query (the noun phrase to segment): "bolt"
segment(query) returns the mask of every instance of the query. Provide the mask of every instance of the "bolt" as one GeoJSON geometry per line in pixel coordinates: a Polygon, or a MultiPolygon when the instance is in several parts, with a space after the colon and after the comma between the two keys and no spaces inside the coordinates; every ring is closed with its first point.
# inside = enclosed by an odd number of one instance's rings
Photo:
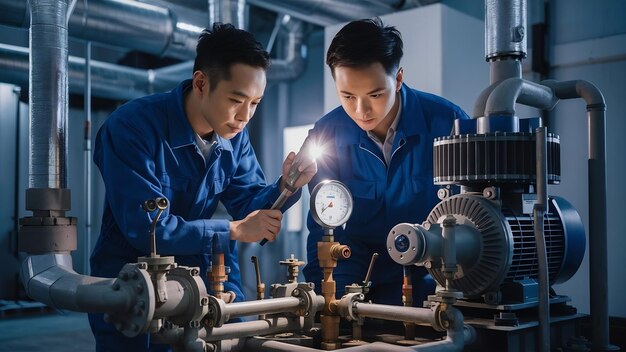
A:
{"type": "Polygon", "coordinates": [[[117,282],[116,282],[112,285],[112,289],[115,291],[118,291],[120,288],[120,284],[117,282]]]}
{"type": "Polygon", "coordinates": [[[296,288],[296,289],[293,290],[292,295],[295,296],[296,296],[300,294],[300,290],[296,288]]]}
{"type": "Polygon", "coordinates": [[[141,300],[139,302],[138,300],[137,306],[141,308],[145,308],[145,301],[141,300]]]}
{"type": "Polygon", "coordinates": [[[119,278],[124,281],[127,281],[129,278],[128,272],[124,271],[119,273],[119,278]]]}
{"type": "Polygon", "coordinates": [[[144,284],[139,283],[141,284],[137,284],[135,288],[138,294],[141,294],[142,293],[144,288],[143,285],[144,284]]]}
{"type": "Polygon", "coordinates": [[[131,277],[133,280],[137,280],[139,276],[138,272],[134,271],[133,271],[131,275],[131,277]]]}

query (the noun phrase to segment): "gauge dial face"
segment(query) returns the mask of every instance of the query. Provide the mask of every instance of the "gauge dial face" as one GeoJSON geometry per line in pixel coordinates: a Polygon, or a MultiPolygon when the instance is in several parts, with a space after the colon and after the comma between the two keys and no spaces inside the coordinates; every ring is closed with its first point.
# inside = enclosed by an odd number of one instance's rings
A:
{"type": "Polygon", "coordinates": [[[349,219],[353,207],[351,194],[344,184],[333,180],[331,181],[324,181],[317,185],[314,189],[311,196],[311,209],[313,217],[317,223],[324,227],[334,228],[342,225],[349,219]]]}

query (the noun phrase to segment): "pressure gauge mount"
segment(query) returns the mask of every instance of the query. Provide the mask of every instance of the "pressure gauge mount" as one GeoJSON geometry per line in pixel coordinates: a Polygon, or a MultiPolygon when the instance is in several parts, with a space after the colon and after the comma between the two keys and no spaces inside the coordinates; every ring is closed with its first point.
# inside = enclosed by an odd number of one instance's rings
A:
{"type": "Polygon", "coordinates": [[[332,229],[341,226],[347,222],[351,214],[353,207],[353,200],[350,192],[344,184],[335,180],[325,180],[316,185],[311,193],[310,204],[310,210],[314,220],[321,226],[332,229]]]}

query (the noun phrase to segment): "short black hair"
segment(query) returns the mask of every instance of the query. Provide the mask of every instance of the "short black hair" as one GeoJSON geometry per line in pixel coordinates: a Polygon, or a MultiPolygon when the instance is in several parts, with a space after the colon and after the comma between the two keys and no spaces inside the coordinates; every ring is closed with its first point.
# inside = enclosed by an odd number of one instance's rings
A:
{"type": "Polygon", "coordinates": [[[380,18],[376,18],[357,20],[353,21],[344,26],[334,37],[327,52],[326,59],[326,63],[330,68],[333,75],[335,67],[341,66],[354,67],[365,67],[377,62],[382,64],[387,74],[393,74],[395,69],[399,67],[400,61],[403,55],[403,44],[400,32],[394,26],[385,26],[380,18]]]}
{"type": "Polygon", "coordinates": [[[261,68],[267,70],[270,65],[270,58],[269,54],[255,38],[251,33],[244,30],[238,29],[231,24],[225,24],[217,22],[213,24],[212,29],[204,29],[199,37],[196,49],[196,56],[194,64],[193,72],[200,70],[206,74],[209,78],[210,90],[214,89],[219,81],[223,79],[230,79],[230,69],[232,65],[239,63],[261,68]]]}

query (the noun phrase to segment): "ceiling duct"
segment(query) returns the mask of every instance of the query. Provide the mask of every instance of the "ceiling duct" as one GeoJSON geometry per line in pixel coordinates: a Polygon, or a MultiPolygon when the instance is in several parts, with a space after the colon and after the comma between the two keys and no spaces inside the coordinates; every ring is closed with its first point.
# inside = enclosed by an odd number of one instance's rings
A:
{"type": "Polygon", "coordinates": [[[299,1],[287,0],[247,0],[249,4],[276,12],[283,13],[304,21],[322,26],[332,25],[353,20],[378,16],[400,10],[404,10],[437,2],[439,0],[423,0],[419,1],[415,0],[303,0],[299,1]]]}
{"type": "MultiPolygon", "coordinates": [[[[153,70],[138,69],[91,60],[90,64],[91,74],[91,87],[93,96],[118,100],[129,100],[156,92],[166,91],[176,86],[179,81],[177,78],[170,78],[164,74],[159,74],[153,70]]],[[[28,86],[29,59],[29,48],[0,44],[0,81],[23,86],[28,86]]],[[[69,56],[69,63],[67,71],[69,79],[69,93],[84,94],[85,59],[69,56]]]]}
{"type": "MultiPolygon", "coordinates": [[[[160,56],[166,56],[186,60],[192,59],[195,55],[195,48],[198,36],[202,28],[177,20],[175,15],[167,8],[129,0],[96,0],[80,1],[76,3],[68,24],[69,35],[73,37],[136,50],[160,56]]],[[[28,1],[0,0],[0,8],[8,11],[0,11],[0,23],[15,26],[28,26],[29,21],[28,8],[28,1]]]]}

